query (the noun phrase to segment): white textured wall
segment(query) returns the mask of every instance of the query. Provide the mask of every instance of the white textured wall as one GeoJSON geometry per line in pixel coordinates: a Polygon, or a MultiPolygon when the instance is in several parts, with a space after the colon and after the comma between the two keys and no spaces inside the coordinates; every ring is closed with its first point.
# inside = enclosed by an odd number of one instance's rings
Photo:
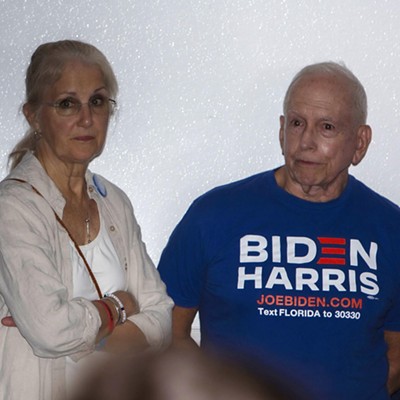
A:
{"type": "Polygon", "coordinates": [[[400,76],[400,2],[396,0],[168,0],[68,0],[0,0],[0,136],[0,178],[5,175],[6,156],[26,128],[20,109],[24,95],[24,75],[31,52],[42,42],[68,38],[75,38],[93,43],[105,53],[112,63],[120,83],[120,115],[109,136],[108,146],[101,158],[95,161],[91,168],[112,180],[124,189],[132,200],[151,256],[157,261],[171,231],[193,199],[211,187],[273,167],[282,162],[278,144],[278,118],[285,89],[294,73],[306,64],[325,60],[344,61],[363,82],[369,95],[370,111],[369,121],[373,128],[374,139],[367,158],[352,172],[371,186],[395,201],[400,202],[399,178],[400,148],[399,122],[400,76]]]}

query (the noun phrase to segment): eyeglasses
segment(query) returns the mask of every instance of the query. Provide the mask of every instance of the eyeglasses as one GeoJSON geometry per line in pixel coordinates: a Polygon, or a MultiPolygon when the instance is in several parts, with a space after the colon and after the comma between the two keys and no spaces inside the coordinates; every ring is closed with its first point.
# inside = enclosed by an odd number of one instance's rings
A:
{"type": "Polygon", "coordinates": [[[91,111],[95,114],[100,115],[111,115],[115,110],[117,105],[116,101],[110,98],[105,97],[101,95],[97,95],[90,98],[88,103],[82,103],[76,99],[72,97],[68,97],[54,103],[42,103],[48,106],[54,107],[58,115],[67,117],[74,116],[78,115],[82,108],[82,106],[87,105],[91,111]]]}

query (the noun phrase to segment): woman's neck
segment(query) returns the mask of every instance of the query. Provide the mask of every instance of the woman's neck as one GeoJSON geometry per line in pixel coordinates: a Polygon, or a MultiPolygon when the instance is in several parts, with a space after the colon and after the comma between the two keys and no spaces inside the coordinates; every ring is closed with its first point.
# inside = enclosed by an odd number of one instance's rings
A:
{"type": "Polygon", "coordinates": [[[56,160],[37,156],[39,161],[48,175],[50,177],[57,187],[66,198],[73,198],[80,199],[87,198],[86,182],[85,177],[87,169],[87,165],[77,163],[73,164],[64,162],[60,160],[56,160]]]}

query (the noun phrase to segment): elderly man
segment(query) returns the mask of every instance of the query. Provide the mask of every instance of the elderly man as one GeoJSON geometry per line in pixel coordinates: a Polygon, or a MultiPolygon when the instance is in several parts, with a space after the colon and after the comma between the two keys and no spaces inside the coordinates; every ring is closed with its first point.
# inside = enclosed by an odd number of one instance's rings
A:
{"type": "Polygon", "coordinates": [[[371,140],[371,128],[366,124],[367,104],[365,91],[358,79],[344,66],[330,62],[307,66],[296,75],[288,88],[284,102],[284,115],[280,117],[279,138],[285,161],[284,166],[212,190],[195,201],[174,231],[162,255],[159,270],[176,305],[174,311],[174,339],[177,344],[196,345],[190,337],[191,325],[198,310],[200,318],[202,346],[257,357],[287,375],[291,381],[305,383],[314,391],[316,398],[326,400],[387,400],[399,387],[400,335],[400,263],[397,251],[400,240],[400,209],[348,174],[350,165],[357,165],[364,158],[371,140]]]}

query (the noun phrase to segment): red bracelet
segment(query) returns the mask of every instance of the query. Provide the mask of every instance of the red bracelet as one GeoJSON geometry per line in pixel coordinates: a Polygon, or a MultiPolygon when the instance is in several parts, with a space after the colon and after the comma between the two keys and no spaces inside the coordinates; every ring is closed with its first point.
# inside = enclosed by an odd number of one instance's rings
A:
{"type": "Polygon", "coordinates": [[[105,301],[101,300],[96,300],[96,302],[101,303],[104,307],[106,311],[109,318],[108,325],[108,333],[111,334],[114,328],[114,320],[111,309],[107,303],[105,301]]]}

